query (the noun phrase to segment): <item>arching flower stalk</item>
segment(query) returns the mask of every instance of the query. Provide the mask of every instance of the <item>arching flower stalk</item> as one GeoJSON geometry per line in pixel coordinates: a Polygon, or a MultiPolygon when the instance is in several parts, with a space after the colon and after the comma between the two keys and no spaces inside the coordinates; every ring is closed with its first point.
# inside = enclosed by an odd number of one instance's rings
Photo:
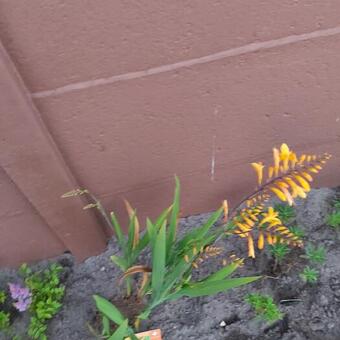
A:
{"type": "Polygon", "coordinates": [[[273,148],[273,164],[268,167],[265,173],[265,165],[261,162],[255,162],[251,164],[256,173],[258,186],[256,190],[245,198],[230,212],[224,211],[225,220],[228,219],[234,226],[232,233],[241,237],[247,239],[249,257],[255,257],[255,246],[254,238],[257,237],[257,248],[261,250],[264,248],[266,242],[271,245],[279,242],[294,246],[302,247],[303,243],[299,236],[290,231],[287,227],[283,225],[274,208],[270,206],[266,207],[264,203],[274,194],[282,201],[287,203],[293,205],[296,198],[306,198],[307,194],[310,190],[310,184],[313,180],[313,175],[319,172],[331,156],[327,153],[320,156],[303,154],[298,157],[295,152],[289,149],[288,144],[282,144],[280,149],[273,148]]]}

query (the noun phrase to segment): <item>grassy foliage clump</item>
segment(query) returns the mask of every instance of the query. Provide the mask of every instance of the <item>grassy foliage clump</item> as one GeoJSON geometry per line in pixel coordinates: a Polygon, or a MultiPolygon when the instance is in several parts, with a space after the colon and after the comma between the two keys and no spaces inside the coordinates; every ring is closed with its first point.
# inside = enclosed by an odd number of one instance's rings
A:
{"type": "Polygon", "coordinates": [[[295,211],[294,207],[290,206],[287,204],[276,204],[274,207],[274,208],[279,214],[278,216],[283,223],[289,223],[295,216],[295,211]]]}
{"type": "Polygon", "coordinates": [[[279,265],[281,265],[286,256],[290,251],[290,249],[288,245],[283,243],[277,243],[269,246],[269,250],[272,255],[273,256],[275,261],[274,264],[274,269],[273,267],[274,273],[279,265]]]}
{"type": "Polygon", "coordinates": [[[255,312],[258,317],[268,322],[273,322],[282,319],[283,315],[280,311],[278,307],[271,296],[262,294],[255,293],[251,293],[246,296],[245,301],[251,305],[255,312]]]}
{"type": "Polygon", "coordinates": [[[327,219],[327,224],[332,227],[335,228],[340,228],[340,210],[329,215],[327,219]]]}
{"type": "Polygon", "coordinates": [[[334,211],[329,215],[328,216],[326,221],[328,225],[336,229],[340,228],[340,200],[338,199],[337,198],[334,202],[333,209],[334,207],[334,211]]]}
{"type": "Polygon", "coordinates": [[[308,283],[313,284],[317,282],[319,277],[319,273],[316,269],[309,266],[306,266],[300,275],[301,279],[306,283],[308,283]]]}
{"type": "Polygon", "coordinates": [[[306,247],[305,251],[305,255],[303,255],[303,257],[308,259],[312,264],[322,264],[325,262],[326,258],[326,249],[322,246],[313,246],[312,244],[308,244],[306,247]]]}

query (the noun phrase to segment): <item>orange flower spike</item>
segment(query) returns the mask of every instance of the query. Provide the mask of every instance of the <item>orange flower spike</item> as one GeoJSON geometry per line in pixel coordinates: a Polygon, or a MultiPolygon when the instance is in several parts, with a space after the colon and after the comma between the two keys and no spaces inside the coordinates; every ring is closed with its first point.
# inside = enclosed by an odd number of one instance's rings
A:
{"type": "Polygon", "coordinates": [[[228,208],[228,204],[227,200],[224,200],[222,204],[223,208],[223,221],[226,222],[227,222],[228,218],[228,214],[229,210],[228,208]]]}
{"type": "Polygon", "coordinates": [[[251,235],[249,233],[248,235],[248,256],[254,258],[255,258],[255,252],[253,239],[251,235]]]}
{"type": "Polygon", "coordinates": [[[262,162],[255,162],[251,163],[251,164],[255,171],[257,175],[258,181],[258,182],[259,187],[262,183],[263,177],[263,170],[264,166],[262,162]]]}

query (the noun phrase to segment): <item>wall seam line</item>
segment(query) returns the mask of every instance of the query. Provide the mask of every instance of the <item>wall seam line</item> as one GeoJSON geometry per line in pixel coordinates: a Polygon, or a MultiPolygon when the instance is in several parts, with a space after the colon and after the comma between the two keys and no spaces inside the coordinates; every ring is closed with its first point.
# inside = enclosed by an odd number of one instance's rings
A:
{"type": "Polygon", "coordinates": [[[53,89],[40,91],[31,93],[32,98],[41,98],[60,95],[71,92],[104,85],[112,84],[118,82],[141,78],[153,75],[159,74],[193,66],[203,64],[228,58],[273,48],[324,37],[328,37],[340,34],[340,25],[332,28],[314,31],[306,33],[294,35],[290,35],[285,37],[259,42],[254,42],[238,47],[229,49],[215,53],[170,64],[163,65],[143,70],[125,73],[108,77],[101,78],[73,83],[53,89]]]}

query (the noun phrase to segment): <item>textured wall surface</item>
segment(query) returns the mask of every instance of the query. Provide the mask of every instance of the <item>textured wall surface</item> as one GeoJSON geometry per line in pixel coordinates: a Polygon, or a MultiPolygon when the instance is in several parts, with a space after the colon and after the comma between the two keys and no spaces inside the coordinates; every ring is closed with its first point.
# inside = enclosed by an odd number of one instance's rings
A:
{"type": "Polygon", "coordinates": [[[270,161],[272,146],[287,142],[298,151],[315,152],[329,151],[335,157],[318,178],[316,185],[339,185],[340,179],[340,2],[335,0],[209,1],[103,1],[99,3],[82,0],[21,2],[0,0],[0,37],[33,97],[42,118],[75,178],[102,198],[106,206],[122,214],[122,197],[128,198],[141,214],[153,216],[169,203],[172,193],[174,173],[178,174],[183,184],[183,215],[212,210],[226,197],[235,202],[253,186],[255,181],[249,162],[256,160],[270,161]]]}
{"type": "Polygon", "coordinates": [[[2,200],[0,215],[0,238],[1,242],[0,253],[1,264],[9,264],[7,265],[17,264],[18,259],[24,260],[25,259],[35,260],[59,254],[66,250],[61,241],[47,228],[45,223],[37,213],[22,195],[4,172],[0,168],[0,189],[2,200]],[[42,239],[42,234],[45,237],[42,239]]]}

